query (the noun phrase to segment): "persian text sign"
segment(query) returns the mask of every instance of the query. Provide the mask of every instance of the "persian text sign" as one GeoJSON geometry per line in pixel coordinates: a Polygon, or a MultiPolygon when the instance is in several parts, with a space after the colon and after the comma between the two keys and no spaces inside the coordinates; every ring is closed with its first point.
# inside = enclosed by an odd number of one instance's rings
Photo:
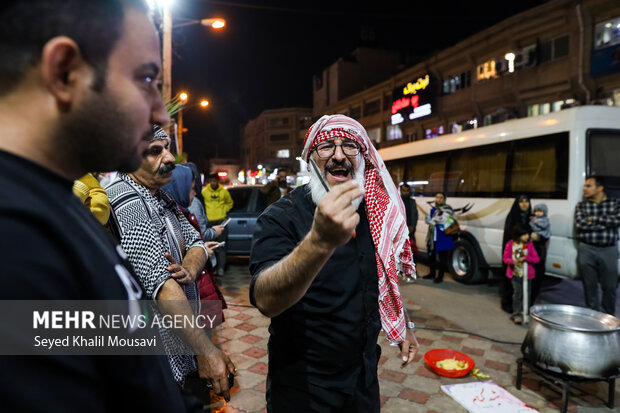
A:
{"type": "Polygon", "coordinates": [[[406,118],[410,120],[420,117],[430,115],[432,111],[431,107],[434,96],[432,89],[433,83],[429,74],[424,75],[416,80],[394,89],[392,96],[392,125],[403,122],[406,118]]]}

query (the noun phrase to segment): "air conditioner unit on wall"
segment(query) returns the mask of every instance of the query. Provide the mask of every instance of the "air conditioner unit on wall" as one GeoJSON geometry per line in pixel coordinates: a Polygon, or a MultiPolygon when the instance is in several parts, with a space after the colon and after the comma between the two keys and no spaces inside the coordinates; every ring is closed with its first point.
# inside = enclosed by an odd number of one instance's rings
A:
{"type": "Polygon", "coordinates": [[[533,44],[522,49],[516,52],[515,53],[515,60],[514,62],[515,68],[532,67],[536,65],[537,61],[536,44],[533,44]]]}

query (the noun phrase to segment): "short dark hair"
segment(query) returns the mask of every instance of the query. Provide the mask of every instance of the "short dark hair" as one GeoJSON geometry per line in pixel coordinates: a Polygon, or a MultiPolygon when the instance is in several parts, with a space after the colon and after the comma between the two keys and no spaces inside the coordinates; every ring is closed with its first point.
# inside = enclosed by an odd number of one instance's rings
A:
{"type": "Polygon", "coordinates": [[[39,63],[44,45],[51,39],[58,36],[67,36],[77,43],[84,59],[94,67],[96,76],[92,88],[100,92],[105,86],[108,59],[117,41],[121,37],[125,7],[130,5],[145,11],[149,9],[142,0],[20,0],[2,2],[0,9],[0,80],[0,96],[7,94],[18,85],[27,71],[39,63]]]}
{"type": "Polygon", "coordinates": [[[436,195],[440,194],[441,195],[444,197],[444,200],[447,199],[447,198],[444,192],[436,192],[436,195]]]}
{"type": "Polygon", "coordinates": [[[514,241],[515,240],[519,239],[522,235],[531,233],[531,230],[529,226],[523,223],[519,222],[513,226],[511,230],[511,237],[514,241]]]}
{"type": "Polygon", "coordinates": [[[219,181],[219,175],[216,173],[210,173],[208,176],[208,178],[209,180],[214,179],[218,179],[219,181]]]}
{"type": "Polygon", "coordinates": [[[602,176],[596,175],[590,175],[586,177],[586,182],[588,179],[592,179],[595,181],[595,185],[598,187],[600,186],[605,187],[605,180],[602,176]]]}

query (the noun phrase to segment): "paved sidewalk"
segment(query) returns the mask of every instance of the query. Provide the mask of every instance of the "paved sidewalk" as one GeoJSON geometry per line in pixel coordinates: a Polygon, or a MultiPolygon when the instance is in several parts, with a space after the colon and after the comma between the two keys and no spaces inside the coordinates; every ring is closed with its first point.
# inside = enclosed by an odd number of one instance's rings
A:
{"type": "MultiPolygon", "coordinates": [[[[543,413],[559,412],[561,404],[561,390],[546,383],[525,366],[522,391],[515,388],[516,360],[520,355],[520,345],[499,344],[467,333],[448,332],[443,330],[463,330],[460,326],[426,310],[406,296],[407,286],[402,287],[406,302],[406,306],[419,329],[416,333],[421,349],[414,363],[404,369],[400,369],[397,347],[391,347],[382,333],[379,339],[383,354],[379,363],[379,373],[382,413],[430,412],[453,413],[467,412],[464,408],[440,390],[441,385],[471,382],[477,380],[473,375],[455,379],[438,376],[430,370],[423,360],[424,352],[436,348],[447,348],[464,352],[473,358],[477,367],[493,381],[527,404],[543,413]]],[[[249,277],[246,266],[232,264],[224,277],[218,278],[229,307],[225,312],[226,321],[216,333],[214,340],[220,343],[238,368],[238,373],[230,402],[226,404],[223,400],[213,400],[212,411],[224,413],[265,411],[265,391],[267,367],[267,344],[269,319],[262,315],[248,303],[248,289],[249,277]]],[[[612,410],[606,408],[607,394],[607,384],[598,382],[581,385],[571,389],[568,412],[620,412],[620,408],[612,410]]],[[[620,385],[616,384],[616,405],[620,402],[620,385]]]]}

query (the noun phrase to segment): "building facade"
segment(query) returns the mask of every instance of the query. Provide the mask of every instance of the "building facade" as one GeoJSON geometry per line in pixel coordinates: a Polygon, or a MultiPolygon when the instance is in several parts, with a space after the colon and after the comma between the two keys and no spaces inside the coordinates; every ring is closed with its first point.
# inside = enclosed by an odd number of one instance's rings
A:
{"type": "Polygon", "coordinates": [[[359,120],[366,128],[376,146],[383,147],[460,131],[519,117],[534,116],[559,110],[567,105],[586,104],[620,105],[620,0],[552,0],[545,4],[511,17],[452,46],[424,61],[418,63],[381,82],[352,95],[324,105],[315,104],[325,101],[326,87],[335,88],[333,84],[339,77],[333,74],[329,77],[330,82],[314,82],[314,119],[324,114],[343,113],[359,120]]]}
{"type": "Polygon", "coordinates": [[[313,108],[284,108],[264,111],[245,125],[242,132],[242,168],[245,172],[265,179],[274,169],[285,167],[295,173],[299,172],[303,175],[306,171],[300,171],[300,163],[296,158],[300,155],[303,148],[303,139],[313,120],[313,112],[317,113],[371,85],[381,82],[403,69],[401,62],[401,56],[398,52],[368,48],[359,48],[331,65],[318,76],[314,77],[313,108]]]}
{"type": "Polygon", "coordinates": [[[312,121],[312,108],[284,108],[263,111],[259,116],[251,120],[245,125],[242,135],[242,169],[250,173],[254,173],[262,169],[268,174],[277,168],[286,168],[295,172],[299,170],[299,162],[295,159],[300,155],[303,148],[303,138],[312,121]]]}
{"type": "Polygon", "coordinates": [[[322,113],[324,109],[362,90],[381,82],[402,70],[405,67],[401,64],[402,58],[399,52],[361,47],[355,50],[349,55],[332,64],[319,75],[313,78],[314,89],[313,98],[313,112],[322,113]]]}

